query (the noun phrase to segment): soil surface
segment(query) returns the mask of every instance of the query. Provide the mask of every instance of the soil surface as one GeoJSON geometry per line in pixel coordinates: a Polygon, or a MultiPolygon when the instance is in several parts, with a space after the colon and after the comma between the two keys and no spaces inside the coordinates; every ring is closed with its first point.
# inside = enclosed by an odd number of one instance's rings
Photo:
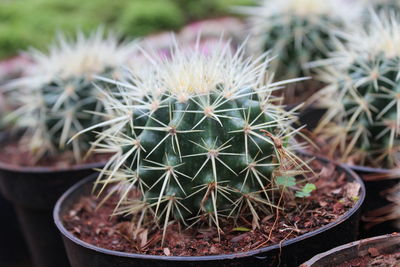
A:
{"type": "Polygon", "coordinates": [[[161,246],[162,231],[155,227],[137,229],[131,219],[123,216],[109,216],[113,211],[117,201],[116,197],[112,197],[99,206],[101,200],[92,195],[82,197],[62,219],[66,228],[77,237],[86,242],[96,246],[117,251],[157,255],[194,256],[239,253],[279,243],[317,229],[338,219],[356,203],[359,194],[360,184],[353,182],[349,184],[346,180],[346,175],[335,170],[334,166],[323,166],[319,161],[313,161],[312,165],[315,170],[319,170],[319,179],[314,182],[318,189],[314,191],[310,198],[300,199],[294,203],[286,203],[286,212],[280,212],[278,217],[275,212],[262,218],[259,229],[252,230],[251,218],[241,218],[234,226],[232,222],[221,222],[223,232],[219,241],[216,229],[195,227],[187,230],[176,223],[171,224],[168,228],[165,240],[164,246],[161,246]]]}
{"type": "MultiPolygon", "coordinates": [[[[0,162],[13,165],[24,167],[50,167],[58,169],[71,167],[72,166],[77,165],[74,159],[73,153],[69,151],[58,155],[46,156],[42,157],[39,161],[35,161],[34,157],[32,155],[28,150],[22,151],[20,146],[19,146],[18,142],[13,142],[6,144],[0,144],[3,146],[0,155],[0,162]]],[[[84,161],[79,164],[89,163],[93,163],[105,161],[111,156],[106,154],[92,154],[84,161]]]]}
{"type": "Polygon", "coordinates": [[[400,267],[400,252],[393,254],[389,254],[381,255],[377,249],[375,248],[369,248],[368,252],[370,253],[364,257],[360,257],[344,263],[338,266],[339,267],[400,267]]]}

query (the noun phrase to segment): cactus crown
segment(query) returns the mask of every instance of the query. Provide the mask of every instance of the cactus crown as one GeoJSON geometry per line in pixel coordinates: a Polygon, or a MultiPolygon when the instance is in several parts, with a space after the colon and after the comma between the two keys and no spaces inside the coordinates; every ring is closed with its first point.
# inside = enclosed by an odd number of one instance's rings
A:
{"type": "Polygon", "coordinates": [[[97,122],[100,118],[96,113],[102,111],[102,104],[97,99],[98,92],[93,82],[93,75],[99,74],[106,75],[115,75],[117,70],[121,65],[126,64],[134,48],[133,44],[119,44],[118,39],[112,35],[105,36],[104,32],[101,28],[87,37],[79,32],[73,41],[60,34],[55,44],[50,47],[48,53],[32,50],[28,53],[35,65],[29,70],[25,77],[10,82],[8,86],[11,90],[10,99],[14,101],[19,108],[10,115],[16,120],[18,128],[26,129],[26,138],[23,138],[24,148],[28,147],[35,160],[39,160],[42,156],[61,152],[72,151],[75,163],[81,161],[83,154],[89,147],[88,143],[92,138],[89,134],[83,135],[73,141],[71,145],[66,144],[68,140],[79,131],[97,122]]]}
{"type": "Polygon", "coordinates": [[[318,127],[317,132],[332,140],[332,150],[340,149],[344,160],[352,159],[364,165],[367,159],[369,164],[392,168],[399,164],[400,145],[399,141],[400,125],[400,88],[399,84],[400,74],[400,19],[392,15],[385,15],[379,16],[373,12],[371,23],[365,30],[359,29],[350,34],[341,33],[345,36],[347,44],[339,46],[337,50],[329,60],[320,78],[329,84],[323,93],[329,95],[324,98],[323,104],[329,106],[329,111],[318,127]]]}
{"type": "Polygon", "coordinates": [[[243,215],[252,216],[254,228],[258,226],[261,214],[270,212],[275,208],[283,208],[278,195],[284,190],[290,193],[302,187],[297,185],[295,176],[304,173],[305,163],[291,152],[299,145],[292,140],[297,131],[290,126],[293,119],[293,115],[283,110],[271,93],[290,81],[272,83],[264,80],[269,59],[265,54],[254,60],[244,58],[242,46],[235,54],[229,49],[229,45],[220,44],[207,54],[198,45],[192,49],[183,49],[176,45],[172,48],[170,59],[146,55],[151,63],[146,76],[132,76],[130,83],[119,83],[120,92],[116,96],[110,95],[105,99],[111,113],[110,121],[99,124],[103,129],[96,144],[98,151],[115,153],[99,177],[97,184],[107,185],[115,183],[108,195],[116,193],[121,197],[115,213],[131,214],[142,223],[152,213],[157,223],[164,224],[164,233],[169,223],[173,220],[189,225],[207,222],[220,229],[221,220],[238,218],[243,215]],[[138,194],[131,193],[134,187],[138,194]]]}
{"type": "Polygon", "coordinates": [[[272,53],[278,57],[272,67],[278,78],[289,78],[310,75],[310,70],[304,66],[306,63],[320,59],[325,58],[333,46],[331,34],[336,28],[346,28],[348,24],[359,16],[360,12],[360,8],[355,3],[349,4],[339,0],[330,0],[326,1],[314,0],[264,0],[260,6],[256,7],[250,7],[244,8],[242,7],[237,11],[250,16],[249,21],[251,27],[252,37],[249,48],[253,54],[272,49],[272,53]]]}

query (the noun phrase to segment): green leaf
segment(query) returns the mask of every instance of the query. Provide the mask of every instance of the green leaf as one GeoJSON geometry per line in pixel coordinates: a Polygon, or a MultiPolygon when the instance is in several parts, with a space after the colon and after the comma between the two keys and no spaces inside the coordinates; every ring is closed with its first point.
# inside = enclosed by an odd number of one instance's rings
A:
{"type": "Polygon", "coordinates": [[[309,197],[312,191],[316,190],[316,188],[315,184],[309,183],[307,183],[302,189],[301,191],[296,192],[295,196],[300,198],[309,197]]]}
{"type": "Polygon", "coordinates": [[[303,191],[300,191],[296,192],[295,196],[299,198],[304,198],[309,196],[309,193],[308,195],[302,192],[303,191]]]}
{"type": "Polygon", "coordinates": [[[283,186],[288,187],[296,185],[296,179],[294,177],[290,176],[278,176],[276,179],[276,183],[279,185],[283,186]]]}
{"type": "Polygon", "coordinates": [[[316,188],[315,184],[311,183],[308,183],[303,187],[302,191],[305,193],[310,193],[315,190],[316,190],[316,188]]]}
{"type": "Polygon", "coordinates": [[[251,231],[251,229],[244,227],[235,227],[237,228],[233,228],[232,231],[247,232],[251,231]]]}

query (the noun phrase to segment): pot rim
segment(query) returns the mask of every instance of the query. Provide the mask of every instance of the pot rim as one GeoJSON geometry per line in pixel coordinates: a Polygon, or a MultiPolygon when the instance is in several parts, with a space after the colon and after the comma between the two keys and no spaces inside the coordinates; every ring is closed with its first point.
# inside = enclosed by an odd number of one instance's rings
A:
{"type": "Polygon", "coordinates": [[[346,163],[341,164],[355,171],[365,172],[370,173],[383,173],[381,174],[389,173],[393,173],[393,170],[395,169],[377,168],[371,167],[359,165],[350,164],[346,163]]]}
{"type": "MultiPolygon", "coordinates": [[[[355,172],[376,173],[385,174],[391,174],[397,169],[378,168],[365,166],[353,164],[337,161],[334,159],[330,159],[326,157],[319,155],[315,157],[318,158],[324,161],[330,161],[336,163],[334,164],[340,165],[354,171],[355,172]]],[[[309,155],[309,153],[305,151],[301,151],[299,152],[305,155],[309,155]]],[[[399,177],[400,179],[400,174],[399,177]]]]}
{"type": "Polygon", "coordinates": [[[300,265],[300,267],[307,267],[311,266],[316,263],[323,258],[329,255],[340,252],[344,250],[352,247],[361,246],[365,243],[369,243],[375,241],[380,241],[380,240],[384,241],[389,239],[390,238],[396,238],[400,237],[400,233],[394,233],[390,234],[387,234],[359,240],[342,245],[331,249],[327,251],[316,255],[307,261],[300,265]]]}
{"type": "MultiPolygon", "coordinates": [[[[390,174],[394,172],[395,168],[394,169],[380,168],[371,167],[343,162],[337,161],[334,159],[330,159],[326,157],[318,155],[318,156],[315,157],[326,161],[330,161],[347,168],[356,172],[376,173],[386,174],[390,174]]],[[[309,155],[309,152],[300,150],[302,151],[299,152],[306,155],[309,155]]]]}
{"type": "MultiPolygon", "coordinates": [[[[19,173],[59,173],[69,171],[79,171],[89,169],[102,168],[109,160],[102,160],[102,161],[86,163],[81,163],[66,167],[42,166],[22,166],[8,163],[0,161],[0,170],[9,171],[19,173]]],[[[10,132],[0,132],[0,144],[9,138],[10,132]]]]}
{"type": "Polygon", "coordinates": [[[67,167],[59,167],[37,166],[22,166],[0,162],[0,170],[13,171],[11,172],[22,173],[59,173],[69,171],[79,171],[89,169],[101,168],[108,162],[106,161],[102,161],[98,162],[95,162],[79,164],[74,165],[67,167]]]}
{"type": "MultiPolygon", "coordinates": [[[[122,252],[101,248],[91,244],[87,243],[76,237],[65,228],[61,220],[60,215],[61,204],[75,191],[85,184],[93,180],[97,174],[91,175],[77,183],[67,190],[58,200],[53,211],[53,216],[54,222],[61,234],[76,244],[88,249],[101,253],[119,257],[166,261],[170,262],[177,261],[187,262],[202,261],[200,262],[209,261],[226,260],[253,256],[261,259],[265,257],[256,255],[267,252],[275,249],[279,249],[310,237],[314,236],[332,228],[340,224],[351,217],[355,212],[361,208],[365,198],[366,191],[364,183],[358,175],[346,166],[332,162],[337,168],[341,169],[360,184],[360,195],[358,200],[355,205],[337,220],[321,227],[314,231],[309,232],[300,236],[284,241],[280,243],[250,251],[231,254],[223,254],[207,256],[170,256],[148,255],[143,254],[122,252]]],[[[320,159],[318,160],[327,161],[324,159],[320,159]]]]}

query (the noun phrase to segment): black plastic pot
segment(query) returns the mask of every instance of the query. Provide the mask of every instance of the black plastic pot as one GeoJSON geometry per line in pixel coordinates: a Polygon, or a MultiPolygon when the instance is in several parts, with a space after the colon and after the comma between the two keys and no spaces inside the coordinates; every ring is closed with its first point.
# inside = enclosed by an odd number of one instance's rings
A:
{"type": "Polygon", "coordinates": [[[59,234],[53,223],[52,212],[54,206],[58,198],[71,186],[85,177],[95,172],[92,168],[101,168],[105,163],[97,163],[77,165],[66,169],[60,169],[48,167],[22,167],[0,162],[0,190],[4,197],[13,204],[24,236],[27,242],[33,263],[38,267],[66,267],[70,266],[59,234]]]}
{"type": "Polygon", "coordinates": [[[315,129],[322,118],[327,111],[327,109],[312,107],[312,106],[306,108],[300,112],[299,116],[299,120],[301,125],[306,125],[306,128],[311,131],[315,129]]]}
{"type": "MultiPolygon", "coordinates": [[[[298,122],[297,122],[300,126],[305,125],[307,130],[311,131],[315,129],[322,118],[327,111],[328,110],[324,108],[320,108],[312,106],[307,106],[299,111],[298,118],[298,122]]],[[[286,106],[286,110],[290,110],[294,108],[300,104],[301,103],[297,104],[291,104],[286,106]]]]}
{"type": "MultiPolygon", "coordinates": [[[[0,195],[0,208],[1,212],[0,229],[0,266],[29,266],[29,254],[26,243],[24,241],[16,215],[12,205],[5,199],[0,195]]],[[[4,132],[0,132],[0,141],[5,134],[4,132]]]]}
{"type": "Polygon", "coordinates": [[[380,254],[391,254],[400,252],[400,234],[391,234],[365,239],[340,246],[323,253],[317,255],[301,265],[300,267],[334,267],[357,258],[366,256],[371,252],[367,251],[371,248],[377,249],[380,254]]]}
{"type": "MultiPolygon", "coordinates": [[[[367,214],[372,211],[378,209],[387,205],[391,204],[385,197],[382,192],[391,188],[396,185],[400,182],[400,175],[396,180],[395,176],[390,179],[374,181],[369,181],[366,177],[373,175],[389,175],[393,174],[393,171],[389,169],[375,168],[360,166],[350,165],[346,165],[358,174],[364,181],[366,188],[366,197],[362,211],[363,214],[367,214]]],[[[399,230],[393,226],[391,221],[381,223],[374,226],[370,228],[366,228],[368,223],[361,221],[360,236],[364,238],[376,236],[392,233],[399,230]]]]}
{"type": "Polygon", "coordinates": [[[66,192],[58,201],[55,207],[54,214],[55,223],[62,234],[64,242],[72,267],[96,267],[159,266],[218,266],[249,266],[253,263],[253,266],[297,266],[302,262],[316,254],[341,244],[352,241],[356,239],[360,212],[359,211],[365,196],[365,189],[361,180],[357,175],[347,168],[338,166],[337,168],[342,169],[347,173],[350,181],[355,181],[360,183],[361,187],[359,200],[354,207],[342,216],[339,220],[324,226],[317,230],[275,245],[243,253],[224,255],[191,257],[157,256],[125,253],[105,249],[86,243],[76,237],[67,230],[61,221],[63,217],[78,200],[82,196],[90,194],[95,177],[91,176],[75,185],[66,192]]]}
{"type": "Polygon", "coordinates": [[[0,266],[31,266],[29,254],[27,246],[23,238],[19,224],[13,206],[5,199],[0,195],[0,209],[1,213],[0,228],[0,266]]]}

